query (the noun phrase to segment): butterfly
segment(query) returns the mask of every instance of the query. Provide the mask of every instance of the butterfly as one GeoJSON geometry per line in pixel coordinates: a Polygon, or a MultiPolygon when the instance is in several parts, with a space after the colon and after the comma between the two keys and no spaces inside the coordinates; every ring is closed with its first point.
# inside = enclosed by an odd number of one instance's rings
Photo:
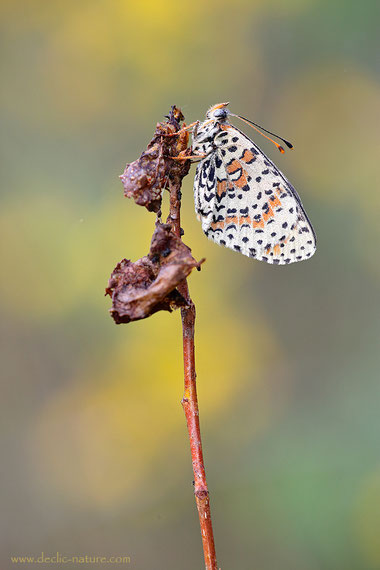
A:
{"type": "MultiPolygon", "coordinates": [[[[229,116],[238,117],[252,126],[261,134],[273,142],[282,153],[284,148],[257,129],[259,125],[232,113],[227,109],[228,103],[221,103],[208,109],[205,122],[195,124],[192,134],[192,154],[200,160],[196,172],[194,183],[195,210],[202,223],[202,228],[207,237],[217,243],[248,256],[268,263],[281,265],[304,260],[310,258],[316,250],[316,235],[295,189],[283,174],[252,140],[229,122],[229,116]]],[[[291,143],[269,131],[260,128],[282,140],[291,149],[291,143]]]]}

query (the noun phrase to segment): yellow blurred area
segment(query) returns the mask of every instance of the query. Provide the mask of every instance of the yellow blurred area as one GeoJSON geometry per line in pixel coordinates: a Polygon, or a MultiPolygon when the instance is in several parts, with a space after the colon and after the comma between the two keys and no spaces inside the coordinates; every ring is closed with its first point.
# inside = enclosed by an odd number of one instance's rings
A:
{"type": "MultiPolygon", "coordinates": [[[[1,240],[3,244],[3,272],[0,281],[4,310],[10,310],[14,314],[18,312],[27,319],[37,319],[43,321],[47,318],[59,318],[87,300],[99,307],[104,307],[103,296],[107,280],[114,266],[126,253],[135,258],[139,255],[139,244],[135,241],[128,243],[127,238],[125,213],[122,208],[115,208],[115,202],[101,202],[96,209],[85,207],[77,202],[70,205],[61,195],[36,195],[31,203],[23,204],[12,199],[2,213],[1,228],[1,240]],[[11,243],[12,249],[4,246],[11,243]]],[[[130,220],[128,227],[129,236],[138,229],[142,234],[146,233],[148,245],[154,221],[148,215],[138,220],[130,220]]]]}
{"type": "MultiPolygon", "coordinates": [[[[181,407],[183,366],[182,361],[180,316],[178,311],[176,315],[155,315],[147,322],[135,323],[134,336],[126,339],[120,329],[121,338],[103,362],[96,355],[66,389],[58,392],[40,411],[33,434],[33,456],[38,459],[36,476],[41,485],[53,486],[59,494],[63,493],[69,501],[83,503],[94,508],[108,508],[123,501],[132,491],[136,495],[137,487],[149,474],[155,463],[167,457],[168,466],[176,448],[183,447],[185,433],[181,407]],[[64,467],[67,462],[73,467],[69,471],[64,467]]],[[[209,418],[220,417],[236,398],[244,394],[248,377],[242,374],[241,363],[245,361],[248,353],[254,363],[249,372],[250,391],[262,385],[265,363],[272,350],[279,350],[263,322],[255,322],[260,332],[256,337],[237,319],[218,312],[217,307],[223,305],[223,295],[216,294],[208,305],[209,314],[215,316],[197,331],[197,370],[199,379],[202,414],[209,418]],[[228,347],[228,360],[221,359],[218,345],[228,347]],[[236,331],[232,339],[229,332],[231,328],[236,331]]],[[[267,410],[264,425],[271,420],[267,410]]],[[[254,424],[260,430],[262,419],[254,424]]]]}

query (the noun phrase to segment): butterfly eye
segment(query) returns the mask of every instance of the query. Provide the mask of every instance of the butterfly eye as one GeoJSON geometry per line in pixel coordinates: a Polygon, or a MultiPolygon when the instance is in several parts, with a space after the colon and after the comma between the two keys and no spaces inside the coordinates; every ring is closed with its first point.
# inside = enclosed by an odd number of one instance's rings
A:
{"type": "Polygon", "coordinates": [[[217,119],[222,119],[227,117],[227,110],[224,108],[218,108],[220,109],[216,109],[213,113],[213,117],[217,119]]]}

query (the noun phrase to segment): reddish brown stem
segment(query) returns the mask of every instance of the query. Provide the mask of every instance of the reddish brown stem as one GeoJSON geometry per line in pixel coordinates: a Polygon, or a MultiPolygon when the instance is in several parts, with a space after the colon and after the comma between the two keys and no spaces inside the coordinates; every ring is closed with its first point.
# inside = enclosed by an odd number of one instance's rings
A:
{"type": "MultiPolygon", "coordinates": [[[[200,429],[198,403],[196,385],[195,356],[194,331],[195,327],[195,306],[190,296],[186,278],[178,287],[178,290],[188,303],[188,307],[181,309],[183,336],[184,378],[184,394],[181,402],[185,413],[189,437],[194,477],[194,493],[199,516],[206,570],[218,570],[216,558],[208,489],[206,479],[200,429]]],[[[170,181],[170,219],[175,233],[179,238],[181,233],[180,222],[180,193],[181,181],[170,181]]]]}

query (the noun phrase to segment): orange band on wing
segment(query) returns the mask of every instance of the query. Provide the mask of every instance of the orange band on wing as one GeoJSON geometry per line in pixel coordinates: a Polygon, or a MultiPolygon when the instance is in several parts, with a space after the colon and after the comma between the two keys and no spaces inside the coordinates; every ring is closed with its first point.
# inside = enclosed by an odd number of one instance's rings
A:
{"type": "Polygon", "coordinates": [[[243,155],[240,160],[241,160],[247,163],[251,162],[255,157],[255,156],[249,149],[245,149],[243,155]]]}
{"type": "Polygon", "coordinates": [[[264,220],[262,219],[258,221],[253,221],[252,224],[253,228],[257,228],[264,229],[264,220]]]}
{"type": "Polygon", "coordinates": [[[275,217],[274,216],[274,213],[271,207],[269,207],[269,209],[265,212],[264,212],[262,217],[265,222],[271,218],[275,217]]]}
{"type": "Polygon", "coordinates": [[[281,202],[278,197],[274,197],[270,198],[270,203],[272,207],[274,207],[281,206],[281,202]]]}
{"type": "Polygon", "coordinates": [[[223,195],[226,192],[227,184],[226,180],[222,180],[224,181],[219,181],[217,184],[217,193],[219,197],[223,195]]]}
{"type": "Polygon", "coordinates": [[[234,159],[226,168],[228,173],[231,174],[235,173],[236,171],[241,169],[241,166],[238,160],[234,159]]]}
{"type": "Polygon", "coordinates": [[[223,220],[216,222],[211,223],[211,228],[215,230],[216,229],[223,229],[226,224],[231,223],[237,224],[238,222],[238,218],[235,216],[228,216],[223,220]]]}
{"type": "Polygon", "coordinates": [[[244,170],[243,169],[238,179],[233,181],[235,185],[239,187],[240,188],[242,188],[247,185],[247,181],[246,174],[244,170]]]}

